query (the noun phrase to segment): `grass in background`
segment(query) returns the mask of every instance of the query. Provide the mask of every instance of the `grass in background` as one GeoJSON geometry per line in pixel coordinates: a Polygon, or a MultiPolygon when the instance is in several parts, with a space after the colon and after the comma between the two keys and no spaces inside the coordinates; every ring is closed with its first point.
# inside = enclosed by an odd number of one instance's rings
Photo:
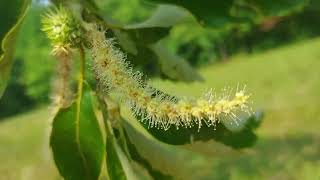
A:
{"type": "MultiPolygon", "coordinates": [[[[311,41],[304,41],[297,44],[250,56],[242,55],[237,56],[227,63],[207,67],[200,70],[207,82],[188,84],[157,80],[153,81],[154,86],[167,92],[178,95],[199,95],[209,88],[214,87],[218,90],[226,86],[235,87],[239,84],[246,84],[249,91],[252,95],[255,108],[263,109],[266,115],[261,126],[257,131],[259,139],[255,147],[238,157],[223,157],[222,161],[208,158],[208,166],[212,169],[203,173],[209,176],[214,176],[218,179],[299,179],[316,180],[320,179],[320,135],[319,131],[320,119],[320,39],[315,39],[311,41]]],[[[43,109],[19,116],[0,122],[0,179],[57,179],[58,175],[50,159],[48,140],[49,123],[47,110],[43,109]]]]}
{"type": "Polygon", "coordinates": [[[51,158],[51,153],[49,150],[49,132],[50,128],[49,117],[49,112],[47,108],[41,108],[40,110],[36,110],[28,113],[3,120],[0,123],[0,180],[18,180],[49,179],[58,179],[58,175],[51,158]]]}

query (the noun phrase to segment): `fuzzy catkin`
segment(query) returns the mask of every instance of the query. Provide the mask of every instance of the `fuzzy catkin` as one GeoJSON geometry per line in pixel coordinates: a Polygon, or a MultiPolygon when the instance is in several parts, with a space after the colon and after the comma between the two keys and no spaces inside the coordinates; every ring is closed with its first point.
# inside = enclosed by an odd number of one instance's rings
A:
{"type": "Polygon", "coordinates": [[[52,86],[52,90],[51,97],[53,101],[53,105],[59,107],[67,107],[71,104],[72,100],[72,92],[70,88],[70,80],[72,63],[71,60],[71,56],[72,56],[70,51],[65,51],[67,52],[62,52],[54,54],[57,60],[56,72],[54,81],[52,86]]]}
{"type": "Polygon", "coordinates": [[[191,100],[193,99],[176,99],[158,92],[149,85],[142,82],[142,74],[139,72],[134,72],[126,59],[126,55],[114,46],[114,41],[111,39],[106,39],[104,32],[91,28],[88,32],[88,38],[91,43],[91,52],[93,60],[93,69],[101,85],[105,88],[115,90],[128,105],[133,110],[134,114],[141,117],[140,121],[149,123],[149,127],[155,127],[161,129],[168,130],[174,124],[178,129],[180,126],[187,127],[192,127],[196,125],[201,128],[203,122],[205,122],[207,126],[214,126],[222,117],[228,117],[237,122],[237,112],[249,112],[248,100],[249,96],[245,94],[244,90],[240,90],[235,93],[234,97],[230,98],[229,95],[225,95],[219,98],[214,96],[212,92],[210,92],[205,96],[199,99],[191,100]]]}

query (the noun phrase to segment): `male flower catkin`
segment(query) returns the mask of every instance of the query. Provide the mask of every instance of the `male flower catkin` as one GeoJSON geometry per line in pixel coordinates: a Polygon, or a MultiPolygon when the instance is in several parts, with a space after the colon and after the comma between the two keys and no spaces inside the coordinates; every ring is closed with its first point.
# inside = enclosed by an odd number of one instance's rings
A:
{"type": "Polygon", "coordinates": [[[172,124],[179,128],[180,126],[189,127],[193,127],[196,123],[199,129],[204,121],[208,126],[213,126],[221,119],[219,118],[229,117],[236,122],[238,112],[249,112],[248,101],[249,96],[245,94],[244,90],[241,90],[235,93],[234,97],[230,99],[228,94],[220,98],[216,98],[212,93],[208,93],[205,97],[196,100],[188,99],[184,99],[178,100],[175,98],[159,93],[149,85],[145,85],[142,81],[142,74],[138,72],[134,72],[128,62],[127,62],[125,54],[115,47],[112,39],[106,39],[104,33],[94,28],[89,28],[88,35],[88,40],[92,43],[91,51],[93,59],[93,68],[100,83],[106,88],[112,89],[119,93],[122,99],[126,102],[136,115],[141,117],[141,122],[148,122],[149,126],[168,130],[172,124]]]}

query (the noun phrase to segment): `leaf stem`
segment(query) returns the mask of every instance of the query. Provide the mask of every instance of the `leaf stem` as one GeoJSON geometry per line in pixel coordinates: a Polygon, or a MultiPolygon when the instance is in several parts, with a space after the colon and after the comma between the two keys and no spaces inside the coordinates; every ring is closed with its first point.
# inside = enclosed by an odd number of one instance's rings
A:
{"type": "MultiPolygon", "coordinates": [[[[84,50],[82,46],[81,45],[79,49],[80,57],[80,65],[78,81],[77,94],[76,105],[77,103],[77,110],[76,115],[77,123],[79,123],[80,115],[81,99],[82,99],[83,89],[84,74],[85,58],[85,54],[84,50]]],[[[78,127],[76,133],[78,134],[78,127]]]]}
{"type": "Polygon", "coordinates": [[[80,98],[81,99],[82,92],[83,86],[84,77],[85,65],[85,54],[83,46],[80,46],[79,50],[80,54],[80,67],[79,71],[78,86],[78,94],[79,92],[78,96],[77,101],[78,103],[80,98]]]}
{"type": "MultiPolygon", "coordinates": [[[[78,82],[77,95],[76,103],[77,107],[76,112],[76,144],[77,142],[79,152],[84,165],[86,166],[86,160],[82,151],[81,152],[80,135],[80,128],[79,130],[80,122],[80,115],[81,103],[83,91],[84,74],[85,62],[85,54],[84,49],[81,45],[79,48],[80,56],[80,65],[78,82]]],[[[88,168],[89,167],[86,167],[86,172],[88,168]]]]}
{"type": "Polygon", "coordinates": [[[82,46],[81,45],[79,49],[80,55],[80,66],[78,82],[77,93],[76,105],[77,104],[76,118],[77,122],[76,120],[77,125],[76,132],[77,140],[79,137],[78,138],[79,132],[79,128],[80,114],[81,102],[83,91],[84,72],[85,60],[85,54],[84,50],[82,46]]]}

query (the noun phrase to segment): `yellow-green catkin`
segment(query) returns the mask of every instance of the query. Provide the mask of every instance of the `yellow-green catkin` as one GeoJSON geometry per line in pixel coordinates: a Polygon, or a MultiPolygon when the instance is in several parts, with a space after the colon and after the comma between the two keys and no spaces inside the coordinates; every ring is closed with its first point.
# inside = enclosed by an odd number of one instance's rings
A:
{"type": "Polygon", "coordinates": [[[52,86],[51,98],[53,102],[53,106],[56,107],[68,107],[72,102],[73,94],[72,96],[72,91],[70,87],[70,83],[72,66],[72,58],[70,53],[64,53],[60,52],[59,54],[55,54],[55,56],[57,60],[57,64],[55,72],[55,77],[52,86]]]}
{"type": "Polygon", "coordinates": [[[249,95],[245,94],[245,90],[238,90],[232,98],[226,94],[220,97],[214,96],[212,92],[207,93],[207,95],[198,99],[178,99],[159,93],[149,85],[142,82],[142,74],[139,72],[134,72],[126,59],[126,55],[114,46],[114,40],[105,38],[104,32],[99,31],[95,28],[91,28],[88,32],[88,39],[91,43],[91,51],[93,59],[93,68],[99,81],[104,87],[115,91],[120,94],[123,101],[127,103],[129,107],[133,110],[134,114],[141,117],[141,121],[149,123],[149,127],[155,127],[161,129],[168,130],[173,124],[177,128],[182,127],[192,127],[196,125],[200,128],[204,122],[208,126],[214,126],[222,118],[228,118],[236,122],[237,120],[237,114],[243,112],[249,112],[248,100],[249,95]]]}

